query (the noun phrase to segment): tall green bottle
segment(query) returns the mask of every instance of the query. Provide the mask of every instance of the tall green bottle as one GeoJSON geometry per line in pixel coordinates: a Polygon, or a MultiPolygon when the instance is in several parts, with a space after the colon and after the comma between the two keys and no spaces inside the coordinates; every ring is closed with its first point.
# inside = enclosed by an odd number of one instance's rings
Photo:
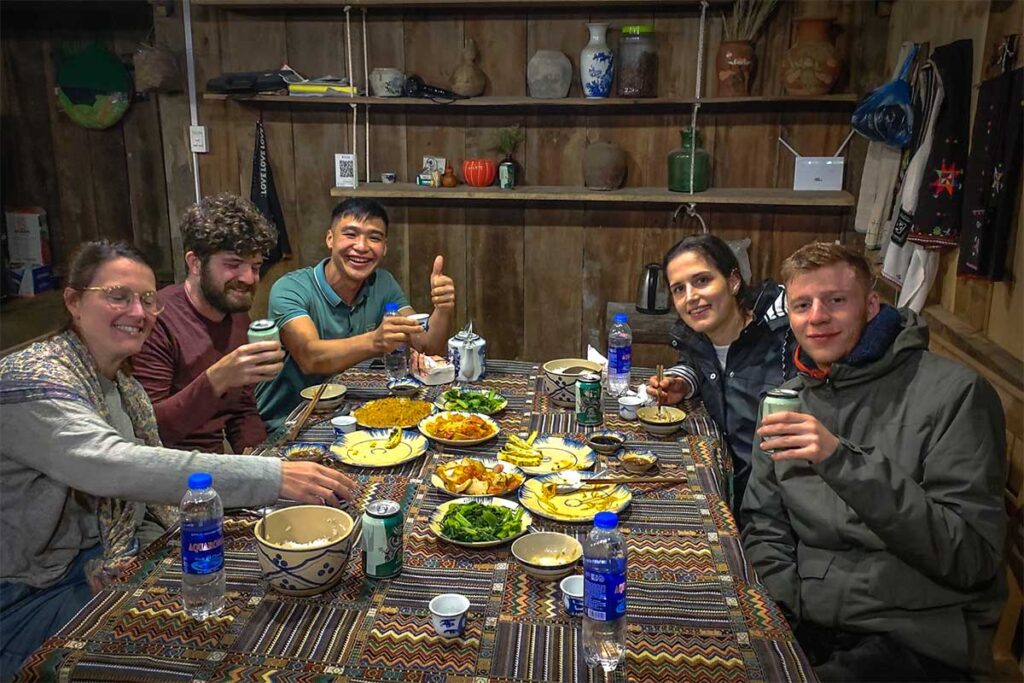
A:
{"type": "Polygon", "coordinates": [[[710,155],[700,145],[699,133],[694,129],[688,127],[681,130],[681,148],[672,151],[668,156],[668,190],[683,192],[690,192],[691,186],[691,156],[693,157],[692,172],[693,192],[701,192],[707,189],[710,183],[710,155]]]}

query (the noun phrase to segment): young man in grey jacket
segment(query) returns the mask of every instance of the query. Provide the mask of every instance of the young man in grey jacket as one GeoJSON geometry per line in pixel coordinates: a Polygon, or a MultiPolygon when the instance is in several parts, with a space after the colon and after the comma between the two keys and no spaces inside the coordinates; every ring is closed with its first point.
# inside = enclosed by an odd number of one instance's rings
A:
{"type": "Polygon", "coordinates": [[[794,358],[800,374],[782,386],[799,390],[800,410],[769,415],[760,421],[752,456],[752,472],[743,503],[743,544],[760,578],[793,623],[798,637],[821,680],[965,680],[990,668],[992,636],[1006,592],[1001,560],[1004,537],[1005,426],[999,397],[984,379],[960,364],[928,353],[928,330],[915,314],[882,305],[873,289],[871,268],[862,256],[839,245],[816,243],[800,248],[783,265],[792,329],[799,345],[794,358]]]}

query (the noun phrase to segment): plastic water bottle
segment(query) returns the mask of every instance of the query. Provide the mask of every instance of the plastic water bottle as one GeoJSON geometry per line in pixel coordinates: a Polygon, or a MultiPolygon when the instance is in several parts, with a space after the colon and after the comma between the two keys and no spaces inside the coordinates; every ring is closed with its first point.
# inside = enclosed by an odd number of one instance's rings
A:
{"type": "Polygon", "coordinates": [[[613,325],[609,328],[608,341],[608,392],[614,396],[620,396],[628,391],[630,379],[632,350],[632,335],[627,315],[623,313],[614,314],[613,325]]]}
{"type": "Polygon", "coordinates": [[[212,476],[207,473],[193,473],[188,480],[189,489],[180,504],[182,573],[182,597],[186,611],[198,621],[222,612],[225,602],[224,550],[223,545],[223,507],[220,497],[212,487],[212,476]]]}
{"type": "Polygon", "coordinates": [[[626,599],[627,551],[625,539],[617,527],[619,518],[613,512],[600,512],[595,517],[595,525],[589,534],[584,545],[584,588],[583,643],[585,660],[590,667],[599,665],[607,672],[613,671],[624,657],[626,646],[626,599]]]}
{"type": "MultiPolygon", "coordinates": [[[[390,379],[400,379],[408,376],[409,366],[409,359],[408,346],[402,345],[383,356],[387,377],[390,379]]],[[[399,307],[397,303],[387,303],[385,306],[384,318],[398,316],[399,307]]]]}

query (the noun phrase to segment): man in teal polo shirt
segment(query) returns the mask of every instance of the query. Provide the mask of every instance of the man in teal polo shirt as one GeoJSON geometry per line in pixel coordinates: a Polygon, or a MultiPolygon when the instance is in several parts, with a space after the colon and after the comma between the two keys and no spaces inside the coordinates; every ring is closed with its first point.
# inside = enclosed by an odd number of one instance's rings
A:
{"type": "Polygon", "coordinates": [[[430,278],[431,299],[434,307],[426,333],[415,320],[405,317],[415,313],[398,283],[390,272],[377,266],[387,251],[388,216],[384,208],[374,200],[354,198],[346,200],[334,208],[325,240],[331,255],[315,266],[290,272],[275,283],[271,290],[268,316],[276,321],[281,331],[281,340],[287,354],[283,370],[272,380],[259,385],[255,393],[260,413],[270,429],[276,429],[301,400],[299,393],[305,387],[320,383],[362,361],[382,355],[404,344],[430,354],[444,354],[454,318],[455,290],[452,279],[443,274],[443,256],[436,256],[430,278]],[[398,303],[400,316],[384,318],[384,306],[389,303],[398,303]]]}

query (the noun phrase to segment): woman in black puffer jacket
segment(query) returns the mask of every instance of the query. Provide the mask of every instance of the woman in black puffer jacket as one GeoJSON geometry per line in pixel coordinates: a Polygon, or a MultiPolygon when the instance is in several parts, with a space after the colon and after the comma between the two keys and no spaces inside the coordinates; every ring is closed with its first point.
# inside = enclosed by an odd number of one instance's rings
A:
{"type": "Polygon", "coordinates": [[[674,404],[697,394],[722,432],[733,458],[734,472],[729,502],[734,514],[738,514],[750,469],[751,450],[759,403],[765,393],[797,374],[792,362],[795,342],[789,328],[784,287],[768,279],[752,288],[743,281],[735,255],[724,241],[708,233],[686,237],[671,248],[664,258],[664,267],[674,305],[680,317],[672,331],[670,343],[679,353],[679,363],[666,370],[660,389],[656,378],[650,378],[648,391],[652,395],[660,394],[663,404],[674,404]]]}

